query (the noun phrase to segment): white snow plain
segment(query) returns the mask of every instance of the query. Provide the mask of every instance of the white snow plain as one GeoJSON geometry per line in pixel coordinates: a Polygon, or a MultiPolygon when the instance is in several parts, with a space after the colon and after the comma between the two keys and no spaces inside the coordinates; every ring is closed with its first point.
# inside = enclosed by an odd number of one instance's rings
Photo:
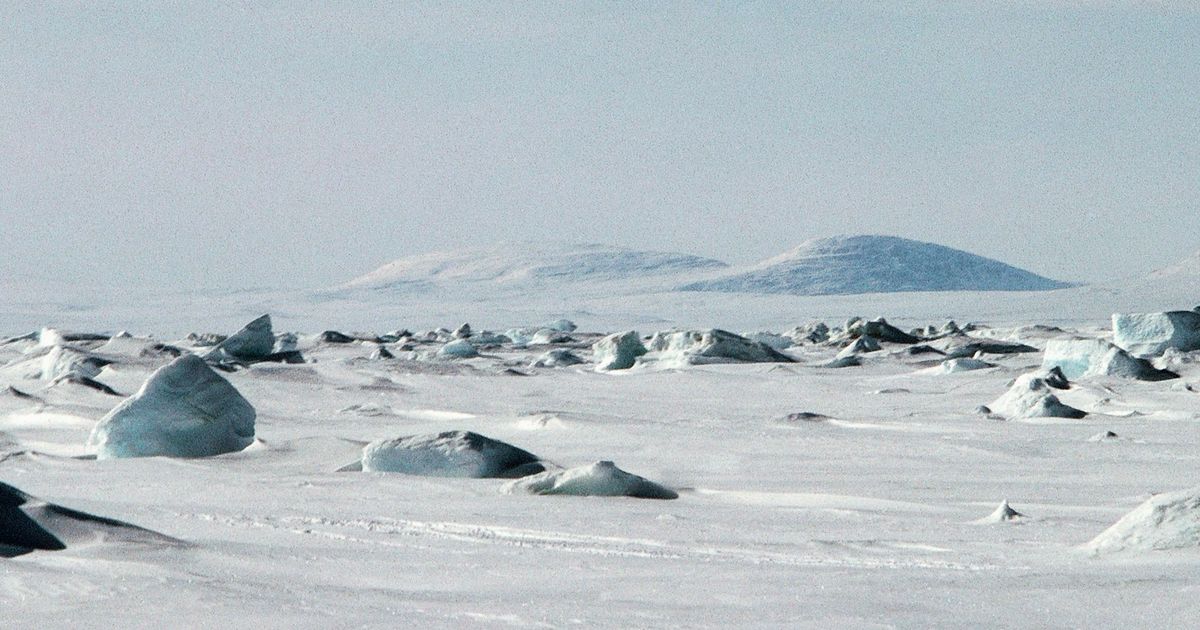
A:
{"type": "MultiPolygon", "coordinates": [[[[1111,313],[1189,309],[1186,290],[1121,293],[1077,288],[1038,294],[917,294],[807,298],[721,294],[640,294],[592,284],[576,293],[408,296],[400,304],[390,292],[276,293],[149,297],[133,304],[99,296],[85,303],[7,302],[0,330],[22,338],[0,345],[0,481],[48,502],[131,524],[170,538],[71,536],[64,549],[0,559],[0,624],[15,627],[211,626],[264,628],[405,626],[410,627],[1189,627],[1200,612],[1194,592],[1200,548],[1192,543],[1194,500],[1168,496],[1171,531],[1154,531],[1153,521],[1134,516],[1116,531],[1108,529],[1153,496],[1193,488],[1200,454],[1200,352],[1171,354],[1179,379],[1152,382],[1094,374],[1049,392],[1087,417],[1008,420],[976,411],[1007,392],[1014,378],[1039,370],[1048,341],[1058,338],[1112,339],[1111,313]],[[86,440],[97,422],[124,399],[81,384],[42,380],[41,326],[58,326],[57,342],[110,359],[93,378],[121,393],[135,392],[154,371],[173,360],[166,346],[203,356],[186,333],[232,332],[263,312],[271,312],[277,335],[289,330],[306,363],[256,363],[220,374],[255,408],[254,442],[241,451],[203,458],[93,459],[86,440]],[[780,350],[795,363],[643,364],[630,370],[597,371],[592,345],[606,332],[720,328],[779,334],[821,319],[836,330],[850,315],[881,315],[906,331],[956,318],[975,340],[1026,343],[1040,352],[979,355],[995,368],[937,373],[946,356],[885,341],[856,367],[825,369],[841,346],[809,342],[780,350]],[[678,500],[525,494],[504,480],[338,471],[374,440],[468,430],[512,444],[567,472],[605,460],[678,493],[678,500]],[[447,339],[423,331],[471,321],[475,336],[564,318],[579,324],[571,339],[551,346],[500,344],[465,359],[435,356],[447,339]],[[346,331],[411,329],[414,335],[330,343],[318,339],[330,327],[346,331]],[[586,360],[577,366],[533,368],[536,359],[559,348],[586,360]],[[78,339],[70,331],[129,331],[147,343],[78,339]],[[1009,519],[995,507],[1007,500],[1023,516],[1009,519]]],[[[947,349],[967,341],[956,337],[929,343],[947,349]]]]}

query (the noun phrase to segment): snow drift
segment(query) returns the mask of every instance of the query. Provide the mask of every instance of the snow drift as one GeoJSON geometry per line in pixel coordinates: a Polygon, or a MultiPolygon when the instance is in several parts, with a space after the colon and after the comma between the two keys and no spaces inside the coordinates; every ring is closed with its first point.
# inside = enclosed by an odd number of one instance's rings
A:
{"type": "Polygon", "coordinates": [[[1130,512],[1087,544],[1086,548],[1095,553],[1161,550],[1200,547],[1200,486],[1184,490],[1156,495],[1130,512]]]}
{"type": "Polygon", "coordinates": [[[96,516],[50,503],[29,495],[14,487],[0,482],[0,557],[12,557],[40,550],[58,551],[79,544],[103,541],[177,543],[175,539],[117,520],[96,516]]]}
{"type": "Polygon", "coordinates": [[[1040,291],[1064,288],[1072,285],[1046,278],[1001,262],[940,245],[890,236],[861,235],[833,237],[811,240],[784,254],[764,261],[743,272],[682,285],[679,290],[814,295],[934,291],[1040,291]]]}
{"type": "Polygon", "coordinates": [[[196,355],[186,355],[157,370],[147,379],[138,392],[114,408],[96,424],[87,442],[100,459],[155,456],[202,457],[243,450],[253,442],[256,412],[253,407],[229,382],[215,372],[196,355]]]}
{"type": "Polygon", "coordinates": [[[473,432],[461,431],[451,431],[435,434],[417,435],[371,442],[362,450],[362,470],[368,472],[392,472],[424,476],[482,478],[514,478],[541,472],[545,469],[537,456],[509,444],[473,432]]]}
{"type": "Polygon", "coordinates": [[[548,471],[511,482],[504,488],[507,493],[524,493],[544,495],[610,496],[624,496],[653,499],[675,499],[679,497],[675,491],[639,476],[623,471],[610,461],[599,461],[590,465],[558,471],[548,471]]]}

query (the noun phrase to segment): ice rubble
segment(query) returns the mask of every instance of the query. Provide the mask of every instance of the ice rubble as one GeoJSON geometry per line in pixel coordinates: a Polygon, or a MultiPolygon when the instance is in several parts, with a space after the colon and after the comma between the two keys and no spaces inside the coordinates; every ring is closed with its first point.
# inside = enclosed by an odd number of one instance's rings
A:
{"type": "Polygon", "coordinates": [[[1156,368],[1148,361],[1134,357],[1124,350],[1102,339],[1082,338],[1059,338],[1047,342],[1043,360],[1043,368],[1048,369],[1058,367],[1066,377],[1073,379],[1095,376],[1113,376],[1150,381],[1160,381],[1179,377],[1176,373],[1156,368]]]}
{"type": "Polygon", "coordinates": [[[541,472],[545,470],[538,457],[514,446],[476,433],[463,431],[449,431],[436,434],[429,434],[374,441],[364,447],[362,454],[362,470],[368,472],[392,472],[424,476],[482,478],[514,478],[541,472]]]}
{"type": "Polygon", "coordinates": [[[637,331],[628,331],[621,333],[614,333],[606,336],[594,343],[592,347],[594,359],[596,363],[596,370],[601,371],[627,369],[633,367],[638,357],[647,353],[647,349],[643,346],[637,331]]]}
{"type": "Polygon", "coordinates": [[[1006,393],[997,398],[989,407],[991,411],[1012,419],[1020,419],[1042,417],[1072,418],[1076,419],[1086,417],[1086,412],[1064,404],[1052,393],[1046,381],[1035,374],[1026,374],[1017,378],[1006,393]]]}
{"type": "Polygon", "coordinates": [[[543,328],[565,333],[569,333],[574,332],[577,328],[576,324],[570,320],[561,318],[547,323],[542,326],[543,328]]]}
{"type": "Polygon", "coordinates": [[[671,360],[686,364],[726,363],[731,362],[795,362],[795,360],[764,343],[750,340],[730,332],[718,329],[706,330],[667,331],[655,333],[646,346],[648,351],[658,353],[660,360],[671,360]]]}
{"type": "Polygon", "coordinates": [[[840,359],[871,352],[879,351],[883,348],[875,338],[868,336],[859,336],[837,353],[836,358],[840,359]]]}
{"type": "Polygon", "coordinates": [[[158,369],[147,379],[138,392],[114,408],[96,424],[87,442],[100,459],[151,456],[202,457],[243,450],[253,442],[256,412],[253,407],[233,386],[195,355],[185,355],[158,369]]]}
{"type": "Polygon", "coordinates": [[[1141,504],[1087,544],[1085,548],[1097,554],[1127,551],[1142,551],[1193,548],[1200,547],[1200,486],[1174,492],[1159,494],[1141,504]]]}
{"type": "Polygon", "coordinates": [[[1158,356],[1170,347],[1183,351],[1200,350],[1200,312],[1192,311],[1172,311],[1158,313],[1112,314],[1112,325],[1114,336],[1114,343],[1134,355],[1141,356],[1158,356]]]}
{"type": "Polygon", "coordinates": [[[56,551],[79,544],[102,541],[177,543],[175,539],[126,523],[73,510],[31,496],[12,486],[0,482],[0,557],[12,557],[40,550],[56,551]]]}
{"type": "Polygon", "coordinates": [[[112,363],[110,360],[76,349],[55,344],[42,359],[41,379],[51,381],[67,378],[74,376],[92,379],[98,376],[103,367],[112,363]]]}
{"type": "Polygon", "coordinates": [[[671,489],[620,469],[612,461],[599,461],[590,465],[563,470],[548,471],[513,481],[505,486],[504,491],[510,493],[525,493],[543,495],[613,496],[624,496],[653,499],[676,499],[679,495],[671,489]]]}

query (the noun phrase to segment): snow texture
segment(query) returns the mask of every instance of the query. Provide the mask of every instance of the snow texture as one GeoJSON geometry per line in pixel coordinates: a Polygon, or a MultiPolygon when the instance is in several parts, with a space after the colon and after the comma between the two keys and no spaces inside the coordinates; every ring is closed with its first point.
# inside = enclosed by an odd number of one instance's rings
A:
{"type": "Polygon", "coordinates": [[[522,493],[548,495],[600,496],[604,497],[623,496],[652,499],[678,499],[678,493],[671,489],[620,469],[612,461],[599,461],[593,464],[559,471],[548,471],[511,482],[504,488],[507,493],[522,493]]]}
{"type": "Polygon", "coordinates": [[[493,478],[515,478],[544,471],[537,456],[511,445],[476,433],[464,431],[449,431],[436,434],[418,435],[371,442],[362,451],[362,470],[368,472],[390,472],[435,477],[493,478]]]}
{"type": "Polygon", "coordinates": [[[1048,279],[997,261],[940,245],[889,236],[856,235],[811,240],[780,256],[766,260],[747,270],[718,278],[693,282],[679,288],[684,291],[703,291],[816,295],[934,291],[1040,291],[1064,288],[1070,284],[1048,279]]]}
{"type": "Polygon", "coordinates": [[[99,459],[158,456],[181,457],[204,457],[243,450],[253,442],[256,412],[253,407],[233,386],[195,355],[186,355],[155,371],[136,394],[122,402],[99,421],[91,432],[88,443],[99,459]]]}

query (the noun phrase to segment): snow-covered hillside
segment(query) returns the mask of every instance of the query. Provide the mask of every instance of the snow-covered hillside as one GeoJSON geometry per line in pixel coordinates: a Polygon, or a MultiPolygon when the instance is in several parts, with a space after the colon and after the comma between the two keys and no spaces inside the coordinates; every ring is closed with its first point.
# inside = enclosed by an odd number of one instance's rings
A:
{"type": "Polygon", "coordinates": [[[728,266],[724,262],[688,254],[636,250],[600,244],[581,244],[520,242],[503,243],[488,247],[430,253],[398,259],[349,282],[347,287],[426,287],[444,283],[462,283],[466,282],[508,284],[530,281],[567,281],[619,279],[632,279],[676,273],[717,270],[728,266]]]}
{"type": "Polygon", "coordinates": [[[682,286],[681,290],[806,295],[824,295],[932,291],[1039,291],[1066,288],[1069,284],[1049,279],[998,261],[940,245],[889,236],[855,235],[810,240],[784,254],[764,261],[746,270],[716,278],[692,282],[682,286]]]}

